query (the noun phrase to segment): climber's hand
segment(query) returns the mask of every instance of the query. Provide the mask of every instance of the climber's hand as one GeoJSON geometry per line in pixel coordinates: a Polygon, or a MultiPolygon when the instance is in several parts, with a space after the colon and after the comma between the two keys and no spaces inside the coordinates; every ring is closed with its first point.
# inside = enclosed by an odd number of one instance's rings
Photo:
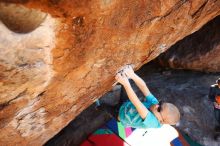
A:
{"type": "Polygon", "coordinates": [[[123,85],[123,86],[127,86],[131,84],[130,83],[127,77],[124,72],[124,71],[117,73],[115,77],[116,81],[123,85]]]}
{"type": "Polygon", "coordinates": [[[135,78],[135,74],[133,69],[131,65],[127,65],[124,69],[123,71],[128,78],[133,79],[135,78]]]}

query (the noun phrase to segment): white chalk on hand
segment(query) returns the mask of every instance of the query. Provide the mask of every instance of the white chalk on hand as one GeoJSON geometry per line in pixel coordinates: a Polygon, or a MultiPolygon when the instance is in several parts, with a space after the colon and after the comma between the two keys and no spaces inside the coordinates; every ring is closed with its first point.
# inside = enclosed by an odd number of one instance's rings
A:
{"type": "MultiPolygon", "coordinates": [[[[119,69],[116,73],[116,74],[122,72],[123,72],[123,71],[127,66],[131,66],[133,70],[134,66],[133,64],[128,64],[124,66],[119,69]]],[[[114,87],[118,82],[116,82],[118,81],[114,82],[112,86],[114,87]]]]}

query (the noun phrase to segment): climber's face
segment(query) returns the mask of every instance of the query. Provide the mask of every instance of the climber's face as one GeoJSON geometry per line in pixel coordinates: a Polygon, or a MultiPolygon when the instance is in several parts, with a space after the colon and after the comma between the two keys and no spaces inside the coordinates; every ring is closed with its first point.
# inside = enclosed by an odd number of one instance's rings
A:
{"type": "Polygon", "coordinates": [[[157,107],[157,111],[159,114],[160,119],[159,117],[159,119],[161,123],[164,123],[165,121],[163,113],[163,103],[164,102],[160,101],[157,107]]]}
{"type": "Polygon", "coordinates": [[[151,110],[160,122],[161,124],[165,123],[165,120],[164,117],[165,119],[164,115],[165,117],[164,112],[165,110],[163,106],[163,102],[161,100],[159,103],[150,107],[151,110]]]}

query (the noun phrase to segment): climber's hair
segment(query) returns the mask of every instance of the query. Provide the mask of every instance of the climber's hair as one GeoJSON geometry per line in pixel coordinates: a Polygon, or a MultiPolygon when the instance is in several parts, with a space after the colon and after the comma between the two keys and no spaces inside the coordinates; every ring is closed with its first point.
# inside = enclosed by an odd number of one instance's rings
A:
{"type": "Polygon", "coordinates": [[[167,115],[166,124],[175,125],[180,121],[180,114],[179,110],[176,106],[171,103],[164,103],[164,109],[165,107],[167,112],[166,113],[167,115]]]}

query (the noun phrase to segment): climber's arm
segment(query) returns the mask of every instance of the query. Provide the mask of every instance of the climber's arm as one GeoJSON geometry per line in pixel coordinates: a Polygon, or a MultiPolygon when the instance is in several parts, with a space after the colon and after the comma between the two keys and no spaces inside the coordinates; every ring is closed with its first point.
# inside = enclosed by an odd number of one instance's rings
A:
{"type": "Polygon", "coordinates": [[[143,93],[145,97],[149,95],[150,93],[150,92],[147,86],[143,80],[144,79],[142,79],[136,74],[134,72],[131,66],[127,66],[127,69],[126,67],[124,71],[126,75],[127,76],[133,80],[142,92],[143,93]]]}
{"type": "Polygon", "coordinates": [[[136,108],[138,112],[142,119],[145,119],[149,111],[148,110],[139,99],[132,88],[128,80],[128,79],[124,73],[118,73],[116,76],[116,80],[123,85],[127,93],[128,97],[133,104],[136,108]]]}

